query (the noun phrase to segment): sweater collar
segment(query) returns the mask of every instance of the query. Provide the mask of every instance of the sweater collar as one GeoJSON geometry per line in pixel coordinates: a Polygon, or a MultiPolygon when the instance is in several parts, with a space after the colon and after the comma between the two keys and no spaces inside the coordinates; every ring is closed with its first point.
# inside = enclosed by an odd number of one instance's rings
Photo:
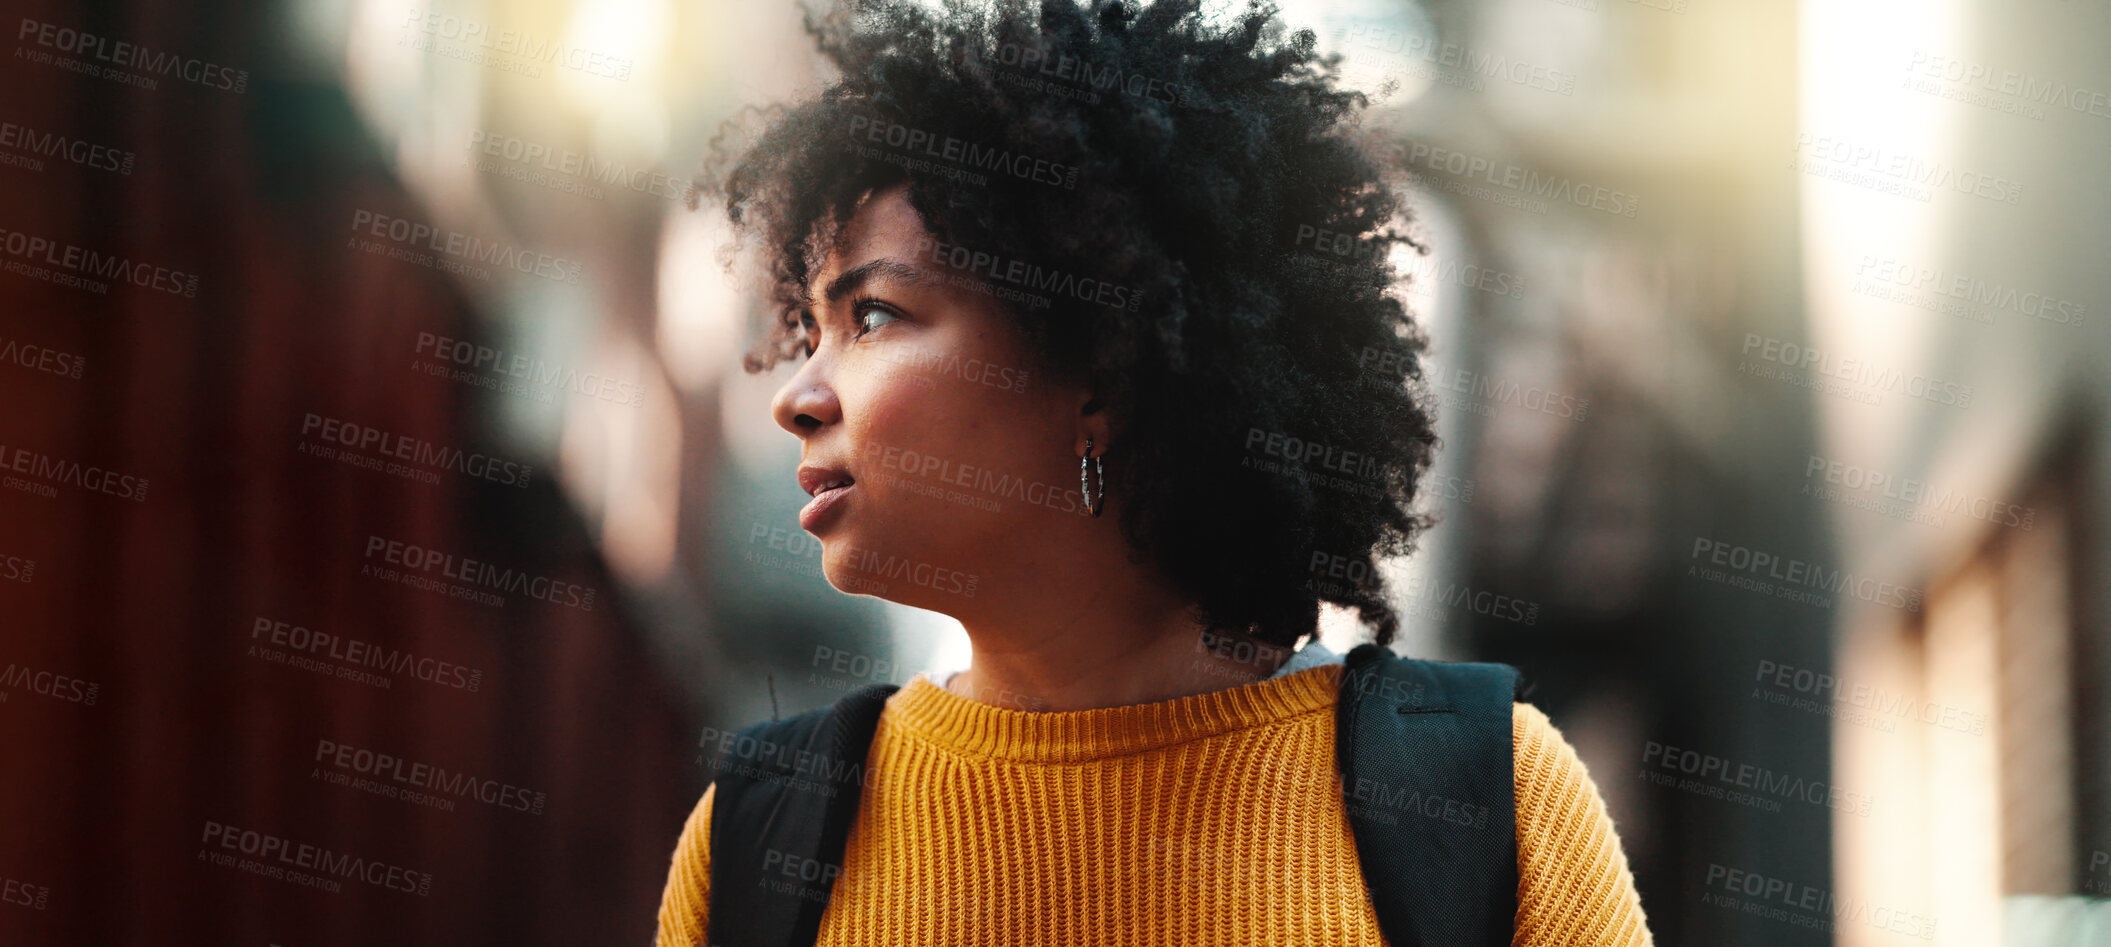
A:
{"type": "Polygon", "coordinates": [[[978,701],[944,690],[920,672],[887,701],[886,722],[909,735],[959,754],[1025,763],[1080,763],[1135,754],[1234,731],[1254,728],[1333,706],[1344,666],[1336,662],[1230,688],[1150,703],[1064,712],[1030,712],[978,701]]]}

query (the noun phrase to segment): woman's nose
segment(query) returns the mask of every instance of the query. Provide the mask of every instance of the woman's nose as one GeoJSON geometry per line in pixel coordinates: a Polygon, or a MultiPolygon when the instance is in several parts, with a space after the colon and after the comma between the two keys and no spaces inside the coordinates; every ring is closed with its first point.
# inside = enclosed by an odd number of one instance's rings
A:
{"type": "Polygon", "coordinates": [[[832,388],[827,382],[824,366],[826,355],[802,361],[800,369],[773,397],[771,412],[779,425],[796,436],[805,437],[826,424],[840,419],[840,407],[832,388]]]}

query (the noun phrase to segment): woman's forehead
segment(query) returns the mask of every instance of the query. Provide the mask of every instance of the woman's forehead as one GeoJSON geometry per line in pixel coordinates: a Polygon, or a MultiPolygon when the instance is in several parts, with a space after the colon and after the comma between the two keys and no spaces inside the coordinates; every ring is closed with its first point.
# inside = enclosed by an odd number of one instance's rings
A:
{"type": "Polygon", "coordinates": [[[929,232],[921,216],[909,201],[905,184],[868,192],[861,197],[850,219],[832,233],[816,232],[821,264],[813,269],[808,288],[811,295],[837,274],[871,260],[886,257],[908,261],[922,241],[929,241],[929,232]]]}

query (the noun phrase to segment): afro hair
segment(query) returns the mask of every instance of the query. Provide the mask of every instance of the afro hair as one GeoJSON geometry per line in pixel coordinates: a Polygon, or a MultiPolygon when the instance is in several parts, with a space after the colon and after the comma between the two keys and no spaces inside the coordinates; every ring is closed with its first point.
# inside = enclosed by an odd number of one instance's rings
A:
{"type": "Polygon", "coordinates": [[[899,0],[873,0],[807,14],[806,29],[841,76],[810,102],[745,114],[723,130],[688,196],[721,201],[739,236],[760,248],[775,312],[743,363],[753,373],[805,354],[801,324],[809,283],[833,234],[871,190],[901,185],[935,239],[999,260],[1030,261],[1033,274],[1074,274],[1120,294],[1052,293],[1039,304],[1006,306],[1050,374],[1090,386],[1115,422],[1105,464],[1109,492],[1125,498],[1120,527],[1135,560],[1161,568],[1209,626],[1286,646],[1315,631],[1321,600],[1353,608],[1382,645],[1399,627],[1376,563],[1408,552],[1434,519],[1413,504],[1437,444],[1419,377],[1427,339],[1401,301],[1394,247],[1427,252],[1401,229],[1410,221],[1397,170],[1359,125],[1365,95],[1339,87],[1338,57],[1318,54],[1311,30],[1287,31],[1273,8],[1254,3],[1227,16],[1209,16],[1194,0],[1164,0],[1144,6],[1103,0],[951,0],[940,7],[899,0]]]}

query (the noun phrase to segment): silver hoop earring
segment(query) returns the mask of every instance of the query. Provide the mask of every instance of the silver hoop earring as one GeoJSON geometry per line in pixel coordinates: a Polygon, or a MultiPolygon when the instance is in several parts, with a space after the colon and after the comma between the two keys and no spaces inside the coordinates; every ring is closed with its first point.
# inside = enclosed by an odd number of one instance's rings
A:
{"type": "Polygon", "coordinates": [[[1091,452],[1093,444],[1092,439],[1088,436],[1086,456],[1080,458],[1080,481],[1086,504],[1092,516],[1097,517],[1101,514],[1106,493],[1103,468],[1099,457],[1093,456],[1091,452]],[[1098,502],[1094,501],[1094,494],[1087,481],[1086,462],[1089,458],[1099,480],[1098,502]]]}

